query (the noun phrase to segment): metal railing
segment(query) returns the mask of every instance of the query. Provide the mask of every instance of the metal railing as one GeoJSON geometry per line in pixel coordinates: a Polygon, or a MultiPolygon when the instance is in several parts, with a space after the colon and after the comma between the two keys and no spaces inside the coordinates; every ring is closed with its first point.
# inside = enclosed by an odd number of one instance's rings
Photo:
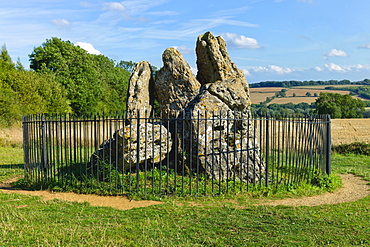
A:
{"type": "Polygon", "coordinates": [[[182,113],[175,119],[152,116],[147,117],[145,112],[141,118],[139,113],[133,118],[127,117],[123,114],[109,117],[97,116],[78,118],[71,115],[35,115],[23,117],[25,177],[31,184],[38,183],[51,185],[58,188],[95,193],[107,192],[113,194],[140,193],[158,195],[194,195],[219,194],[238,191],[247,191],[272,186],[291,185],[311,180],[314,175],[325,173],[330,174],[331,130],[330,115],[298,117],[267,116],[242,119],[233,116],[211,113],[209,118],[191,117],[182,113]]]}

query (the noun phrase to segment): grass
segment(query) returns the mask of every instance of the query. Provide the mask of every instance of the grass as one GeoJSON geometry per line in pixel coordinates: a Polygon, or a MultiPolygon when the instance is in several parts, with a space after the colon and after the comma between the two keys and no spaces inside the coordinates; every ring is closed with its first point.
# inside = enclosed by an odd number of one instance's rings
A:
{"type": "Polygon", "coordinates": [[[23,175],[23,150],[20,148],[4,147],[0,147],[0,182],[3,182],[11,178],[15,177],[19,177],[23,175]]]}
{"type": "MultiPolygon", "coordinates": [[[[182,198],[184,199],[168,198],[164,204],[142,208],[138,208],[125,211],[102,207],[92,207],[85,203],[74,203],[57,200],[44,202],[38,197],[0,193],[0,246],[325,246],[370,246],[370,196],[355,202],[311,207],[265,206],[255,206],[256,199],[244,194],[236,195],[233,199],[220,197],[182,198]]],[[[370,156],[348,154],[350,155],[333,154],[332,165],[333,173],[355,173],[370,181],[370,156]]],[[[9,173],[20,174],[18,165],[21,161],[21,151],[0,148],[0,170],[15,170],[9,173]]],[[[291,196],[286,191],[285,196],[291,196]]]]}

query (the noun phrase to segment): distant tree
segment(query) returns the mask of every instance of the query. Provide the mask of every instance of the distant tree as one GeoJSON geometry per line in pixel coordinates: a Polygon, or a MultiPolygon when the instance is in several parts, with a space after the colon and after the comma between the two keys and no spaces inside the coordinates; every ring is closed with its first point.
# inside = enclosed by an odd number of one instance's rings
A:
{"type": "Polygon", "coordinates": [[[5,61],[3,62],[11,63],[12,65],[12,60],[9,54],[8,53],[7,49],[5,44],[3,45],[2,46],[0,54],[0,60],[5,61]]]}
{"type": "Polygon", "coordinates": [[[117,65],[117,67],[120,67],[126,70],[131,73],[133,69],[137,63],[132,61],[120,61],[117,65]]]}
{"type": "Polygon", "coordinates": [[[20,59],[18,56],[18,59],[15,65],[15,68],[20,71],[25,71],[25,69],[21,62],[20,63],[20,59]]]}
{"type": "Polygon", "coordinates": [[[317,97],[320,96],[316,93],[314,93],[314,97],[317,97]]]}
{"type": "Polygon", "coordinates": [[[332,118],[354,118],[363,117],[362,113],[365,111],[365,104],[362,100],[353,98],[349,94],[344,95],[333,93],[320,93],[319,97],[315,103],[316,108],[315,112],[318,114],[330,114],[332,118]]]}
{"type": "Polygon", "coordinates": [[[296,97],[296,93],[292,93],[294,94],[291,96],[296,97]]]}
{"type": "Polygon", "coordinates": [[[14,63],[13,63],[11,58],[10,55],[9,55],[5,44],[1,47],[0,56],[0,69],[4,71],[4,70],[9,71],[9,70],[13,70],[15,67],[14,63]]]}
{"type": "Polygon", "coordinates": [[[309,92],[307,92],[306,95],[307,97],[311,97],[311,93],[309,92]]]}

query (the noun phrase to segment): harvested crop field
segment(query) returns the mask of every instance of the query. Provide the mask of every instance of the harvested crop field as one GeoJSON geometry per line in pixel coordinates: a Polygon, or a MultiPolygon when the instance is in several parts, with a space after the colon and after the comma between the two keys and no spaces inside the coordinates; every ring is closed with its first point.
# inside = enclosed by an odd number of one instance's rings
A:
{"type": "Polygon", "coordinates": [[[253,104],[257,104],[261,102],[264,102],[265,101],[267,97],[271,97],[275,96],[275,92],[265,93],[260,93],[256,92],[258,93],[250,93],[250,97],[251,101],[253,104]]]}
{"type": "Polygon", "coordinates": [[[292,104],[306,103],[310,104],[314,102],[315,102],[318,97],[285,97],[283,98],[276,98],[271,101],[268,105],[271,104],[275,104],[273,103],[279,104],[294,103],[292,104]]]}
{"type": "MultiPolygon", "coordinates": [[[[311,87],[301,88],[297,87],[291,88],[271,87],[261,88],[250,88],[250,96],[252,103],[257,104],[265,101],[267,97],[272,97],[283,89],[286,89],[286,97],[273,99],[270,103],[271,104],[275,103],[278,104],[295,103],[293,104],[304,103],[314,103],[317,97],[308,97],[305,95],[309,92],[313,96],[316,94],[320,96],[320,93],[336,93],[344,95],[346,94],[350,94],[350,91],[334,90],[325,90],[324,87],[320,88],[315,87],[311,87]]],[[[357,98],[359,97],[354,97],[357,98]]]]}
{"type": "Polygon", "coordinates": [[[355,142],[363,142],[370,143],[370,119],[332,119],[332,141],[333,145],[347,144],[355,142]]]}
{"type": "Polygon", "coordinates": [[[308,92],[312,94],[311,95],[317,94],[320,95],[320,93],[336,93],[344,95],[345,94],[350,94],[350,91],[334,90],[329,90],[311,89],[307,89],[291,88],[293,89],[289,89],[286,93],[286,96],[293,96],[294,93],[297,96],[306,96],[307,91],[308,92]]]}
{"type": "MultiPolygon", "coordinates": [[[[370,143],[370,119],[332,119],[332,141],[334,145],[351,143],[356,142],[363,142],[370,143]]],[[[19,125],[15,127],[2,129],[0,127],[0,145],[13,144],[17,146],[21,146],[23,140],[22,129],[19,125]]],[[[306,98],[311,98],[315,99],[315,97],[303,97],[306,98]]],[[[284,99],[283,97],[278,99],[284,99]]],[[[296,98],[294,97],[289,99],[296,98]]]]}

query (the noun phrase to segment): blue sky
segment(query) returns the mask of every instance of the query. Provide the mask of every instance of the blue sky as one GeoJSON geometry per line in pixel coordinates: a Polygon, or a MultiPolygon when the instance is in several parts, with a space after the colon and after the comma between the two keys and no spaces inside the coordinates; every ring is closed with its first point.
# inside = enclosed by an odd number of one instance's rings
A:
{"type": "Polygon", "coordinates": [[[137,62],[146,60],[158,68],[162,66],[161,55],[167,47],[177,47],[192,68],[196,69],[195,44],[197,36],[209,30],[216,36],[221,35],[226,41],[230,57],[245,74],[250,83],[269,80],[338,80],[347,79],[353,81],[370,78],[370,0],[244,0],[212,1],[190,0],[183,1],[167,0],[138,0],[113,2],[105,1],[15,0],[17,1],[2,1],[0,7],[0,44],[6,44],[9,53],[14,61],[20,60],[25,67],[29,66],[28,55],[32,53],[33,49],[52,37],[56,37],[73,42],[93,53],[101,53],[116,61],[124,60],[137,62]]]}

